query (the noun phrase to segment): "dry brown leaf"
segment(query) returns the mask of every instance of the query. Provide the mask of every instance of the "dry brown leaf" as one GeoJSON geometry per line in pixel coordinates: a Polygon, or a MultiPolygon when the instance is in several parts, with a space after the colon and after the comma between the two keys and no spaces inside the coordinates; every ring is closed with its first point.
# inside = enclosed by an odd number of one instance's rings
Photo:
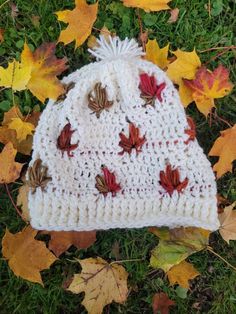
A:
{"type": "Polygon", "coordinates": [[[236,210],[234,210],[235,205],[236,207],[236,202],[234,202],[234,203],[224,208],[224,212],[220,214],[219,213],[219,218],[221,226],[220,225],[219,231],[223,239],[229,244],[229,240],[236,240],[236,210]]]}
{"type": "Polygon", "coordinates": [[[17,152],[14,148],[12,143],[10,142],[6,144],[4,148],[0,154],[0,166],[1,164],[0,171],[0,184],[5,183],[7,184],[13,182],[17,179],[19,178],[21,170],[23,166],[23,164],[14,161],[17,152]]]}
{"type": "Polygon", "coordinates": [[[75,274],[73,280],[68,289],[70,291],[78,294],[85,291],[85,296],[82,303],[90,314],[102,314],[104,306],[114,301],[118,303],[123,303],[126,301],[128,292],[127,284],[127,280],[128,274],[123,266],[113,262],[114,263],[108,264],[106,261],[99,257],[95,258],[90,258],[78,261],[82,265],[82,270],[80,274],[75,274]]]}
{"type": "Polygon", "coordinates": [[[200,275],[200,273],[196,270],[192,264],[185,261],[183,261],[177,265],[173,266],[167,273],[168,278],[170,283],[170,285],[178,284],[182,287],[188,289],[189,289],[189,281],[190,279],[194,279],[195,277],[200,275]]]}
{"type": "Polygon", "coordinates": [[[163,292],[159,293],[156,293],[153,297],[152,308],[153,306],[153,314],[169,314],[169,307],[175,305],[175,302],[169,299],[169,297],[163,292]]]}
{"type": "Polygon", "coordinates": [[[179,10],[180,9],[176,8],[172,10],[171,9],[170,14],[171,14],[169,19],[168,22],[169,23],[173,23],[177,21],[179,14],[179,10]]]}
{"type": "Polygon", "coordinates": [[[26,183],[19,188],[19,191],[17,197],[17,206],[21,206],[22,216],[22,217],[24,221],[28,221],[30,220],[28,204],[28,199],[29,187],[26,183]]]}
{"type": "Polygon", "coordinates": [[[143,9],[148,12],[151,11],[156,11],[167,10],[171,8],[167,5],[171,0],[123,0],[123,2],[124,6],[129,7],[135,7],[143,9]]]}
{"type": "Polygon", "coordinates": [[[42,279],[40,273],[43,269],[48,269],[51,265],[57,259],[46,247],[45,242],[35,240],[35,237],[38,231],[33,229],[29,226],[21,231],[15,234],[13,234],[7,230],[2,240],[2,254],[8,261],[9,266],[16,276],[19,276],[29,281],[39,283],[43,285],[42,279]]]}
{"type": "Polygon", "coordinates": [[[49,242],[49,249],[58,257],[73,245],[79,249],[85,249],[93,245],[96,240],[96,231],[83,231],[79,232],[73,231],[46,231],[42,232],[45,234],[49,234],[51,238],[49,242]]]}
{"type": "Polygon", "coordinates": [[[58,42],[62,42],[66,45],[70,43],[75,40],[76,42],[76,48],[82,45],[91,33],[92,27],[97,18],[98,2],[92,5],[88,5],[85,0],[75,0],[75,7],[73,10],[69,10],[59,11],[55,13],[57,16],[58,20],[68,24],[67,28],[61,31],[58,42]]]}
{"type": "Polygon", "coordinates": [[[209,156],[219,156],[219,161],[214,165],[213,170],[216,171],[217,178],[221,177],[223,175],[227,172],[232,172],[232,163],[236,158],[236,124],[232,127],[220,132],[221,136],[217,138],[212,147],[209,153],[209,156]]]}
{"type": "Polygon", "coordinates": [[[4,32],[5,30],[1,28],[0,29],[0,42],[1,44],[4,40],[4,32]]]}

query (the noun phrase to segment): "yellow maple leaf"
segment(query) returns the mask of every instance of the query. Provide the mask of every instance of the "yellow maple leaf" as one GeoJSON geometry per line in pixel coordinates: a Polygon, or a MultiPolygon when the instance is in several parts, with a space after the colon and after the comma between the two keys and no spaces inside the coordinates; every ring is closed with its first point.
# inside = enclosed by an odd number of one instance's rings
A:
{"type": "Polygon", "coordinates": [[[229,72],[226,68],[221,65],[219,65],[213,72],[209,71],[206,67],[202,67],[197,71],[195,79],[191,80],[183,80],[185,85],[192,90],[192,96],[200,112],[201,112],[207,117],[213,107],[215,106],[214,101],[215,98],[221,98],[228,94],[232,90],[233,84],[229,80],[229,72]]]}
{"type": "Polygon", "coordinates": [[[34,239],[38,231],[33,229],[29,225],[20,232],[13,234],[6,230],[5,234],[2,240],[2,254],[8,261],[9,266],[16,276],[19,276],[29,281],[39,283],[43,285],[42,279],[40,273],[40,271],[44,269],[48,269],[53,262],[57,259],[46,247],[46,245],[43,241],[39,241],[34,239]]]}
{"type": "Polygon", "coordinates": [[[8,128],[12,129],[16,131],[17,136],[16,138],[20,141],[25,140],[27,136],[27,135],[31,135],[35,128],[33,124],[28,122],[23,121],[19,118],[12,118],[10,123],[8,124],[8,128]]]}
{"type": "Polygon", "coordinates": [[[82,303],[85,307],[89,313],[98,314],[102,314],[104,306],[111,303],[113,300],[118,303],[122,303],[126,301],[128,293],[127,282],[128,273],[126,271],[123,266],[116,263],[112,263],[110,264],[98,256],[97,258],[90,258],[78,261],[82,265],[82,270],[80,274],[75,274],[73,280],[68,289],[70,291],[74,293],[78,293],[85,292],[85,296],[82,303]]]}
{"type": "Polygon", "coordinates": [[[173,266],[167,273],[168,278],[170,283],[170,285],[178,284],[182,287],[188,289],[189,287],[189,281],[190,279],[194,279],[195,277],[200,275],[200,273],[196,270],[192,264],[185,261],[183,261],[177,265],[173,266]]]}
{"type": "Polygon", "coordinates": [[[224,209],[223,213],[220,213],[219,216],[219,220],[221,225],[219,229],[219,232],[224,240],[229,244],[229,240],[236,240],[236,210],[234,210],[235,205],[236,207],[236,202],[234,202],[234,203],[224,208],[224,209]]]}
{"type": "Polygon", "coordinates": [[[223,175],[228,171],[232,172],[232,163],[236,158],[236,123],[233,127],[220,132],[221,136],[217,138],[214,144],[209,153],[209,156],[219,156],[219,161],[214,165],[213,170],[216,171],[217,178],[221,177],[223,175]]]}
{"type": "Polygon", "coordinates": [[[88,37],[91,33],[93,24],[96,21],[98,8],[98,2],[92,5],[88,5],[85,0],[75,0],[75,7],[73,10],[69,10],[59,11],[55,13],[57,16],[58,20],[68,24],[67,28],[61,31],[58,42],[62,42],[66,45],[70,43],[75,40],[76,42],[76,48],[83,44],[88,37]]]}
{"type": "Polygon", "coordinates": [[[20,174],[23,164],[13,161],[15,160],[16,152],[17,152],[14,148],[12,143],[10,141],[8,144],[4,146],[4,148],[0,154],[0,166],[1,164],[0,171],[0,184],[5,183],[10,183],[15,181],[20,175],[20,174]]]}
{"type": "Polygon", "coordinates": [[[124,6],[129,7],[135,7],[143,9],[148,12],[151,11],[156,11],[167,10],[171,8],[167,5],[171,0],[123,0],[123,2],[124,6]]]}
{"type": "Polygon", "coordinates": [[[146,52],[145,59],[155,64],[161,68],[161,69],[165,69],[169,63],[168,56],[169,44],[162,48],[160,48],[156,40],[156,39],[152,40],[148,40],[147,44],[146,45],[146,52]]]}

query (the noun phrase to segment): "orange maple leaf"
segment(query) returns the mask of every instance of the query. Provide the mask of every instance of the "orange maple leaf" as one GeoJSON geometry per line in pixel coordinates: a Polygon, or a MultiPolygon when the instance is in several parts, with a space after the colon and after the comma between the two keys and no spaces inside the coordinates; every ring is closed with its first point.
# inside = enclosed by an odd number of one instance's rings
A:
{"type": "Polygon", "coordinates": [[[185,85],[192,90],[192,96],[200,112],[207,116],[213,107],[215,106],[214,101],[215,98],[221,98],[228,94],[232,90],[233,84],[229,80],[229,71],[224,66],[220,65],[212,72],[210,71],[204,66],[203,66],[197,71],[195,79],[191,80],[183,79],[185,85]]]}
{"type": "Polygon", "coordinates": [[[135,7],[143,9],[147,12],[152,11],[156,11],[167,10],[171,8],[166,4],[172,0],[123,0],[123,2],[124,6],[131,7],[135,7]]]}
{"type": "Polygon", "coordinates": [[[75,0],[75,7],[73,10],[69,10],[59,11],[55,13],[57,16],[58,20],[68,24],[66,29],[61,31],[58,42],[62,42],[66,45],[70,43],[75,40],[76,42],[76,48],[83,44],[88,37],[91,33],[93,24],[96,21],[98,8],[98,2],[92,5],[88,5],[85,0],[75,0]]]}
{"type": "Polygon", "coordinates": [[[229,171],[232,172],[232,163],[236,158],[236,123],[233,127],[220,132],[221,136],[217,138],[214,144],[209,153],[209,156],[219,156],[219,161],[214,165],[213,170],[216,171],[217,177],[218,178],[222,176],[224,174],[229,171]]]}

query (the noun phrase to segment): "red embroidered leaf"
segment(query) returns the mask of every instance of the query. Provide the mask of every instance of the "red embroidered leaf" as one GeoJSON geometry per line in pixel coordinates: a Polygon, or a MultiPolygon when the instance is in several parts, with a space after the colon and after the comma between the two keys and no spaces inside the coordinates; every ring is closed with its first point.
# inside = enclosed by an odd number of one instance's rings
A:
{"type": "Polygon", "coordinates": [[[141,91],[141,98],[145,100],[145,105],[149,105],[154,106],[154,105],[156,98],[161,102],[162,101],[162,97],[161,94],[163,90],[166,86],[166,83],[164,82],[159,85],[157,85],[156,79],[153,75],[151,76],[145,73],[142,73],[140,76],[140,81],[139,88],[141,91]]]}
{"type": "Polygon", "coordinates": [[[67,123],[64,127],[59,136],[57,140],[57,148],[61,150],[62,152],[62,157],[65,151],[66,151],[68,155],[68,157],[73,157],[73,153],[70,152],[73,150],[75,150],[78,146],[78,142],[75,144],[71,144],[71,139],[72,135],[75,131],[76,130],[71,130],[71,124],[69,123],[67,123]]]}
{"type": "Polygon", "coordinates": [[[194,122],[192,118],[188,116],[187,118],[187,122],[188,122],[190,128],[185,130],[185,132],[188,136],[189,134],[189,137],[187,141],[185,141],[185,144],[187,144],[191,141],[194,141],[196,137],[196,127],[194,122]]]}
{"type": "Polygon", "coordinates": [[[107,167],[102,167],[103,175],[104,176],[98,175],[96,177],[96,182],[95,186],[98,190],[98,191],[106,196],[110,191],[112,194],[112,196],[115,196],[117,192],[121,190],[121,188],[120,184],[116,183],[116,179],[115,174],[109,171],[107,167]]]}
{"type": "Polygon", "coordinates": [[[119,155],[123,155],[126,152],[130,154],[131,154],[132,149],[135,149],[137,153],[141,152],[141,148],[146,141],[145,135],[142,137],[140,137],[140,132],[138,127],[134,127],[136,126],[132,123],[129,123],[129,137],[127,137],[122,133],[119,134],[120,138],[119,146],[122,147],[123,151],[120,152],[119,155]]]}
{"type": "Polygon", "coordinates": [[[161,185],[171,197],[172,193],[173,195],[174,190],[177,190],[177,192],[181,193],[186,187],[188,183],[188,178],[185,178],[181,183],[180,178],[180,177],[178,169],[174,169],[173,171],[170,164],[168,164],[165,171],[161,171],[160,174],[160,183],[161,185]]]}

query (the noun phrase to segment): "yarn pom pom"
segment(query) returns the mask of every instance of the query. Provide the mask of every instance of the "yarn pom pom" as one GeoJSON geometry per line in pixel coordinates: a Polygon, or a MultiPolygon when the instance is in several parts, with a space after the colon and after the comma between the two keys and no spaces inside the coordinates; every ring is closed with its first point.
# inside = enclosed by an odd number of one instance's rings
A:
{"type": "Polygon", "coordinates": [[[123,57],[127,58],[128,57],[139,57],[145,54],[142,50],[142,48],[138,46],[138,43],[133,39],[129,40],[128,38],[125,38],[125,40],[121,40],[117,37],[113,37],[109,36],[108,39],[103,36],[100,36],[100,39],[97,39],[97,43],[98,45],[92,49],[88,49],[88,50],[92,55],[96,57],[97,60],[112,59],[123,57]]]}

